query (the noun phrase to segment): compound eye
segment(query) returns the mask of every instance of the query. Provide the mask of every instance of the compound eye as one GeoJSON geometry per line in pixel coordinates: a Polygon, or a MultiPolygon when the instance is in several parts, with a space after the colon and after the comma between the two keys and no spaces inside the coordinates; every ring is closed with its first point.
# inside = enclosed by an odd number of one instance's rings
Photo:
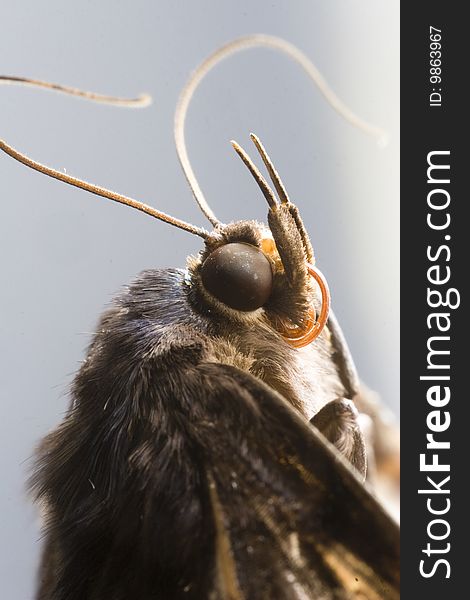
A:
{"type": "Polygon", "coordinates": [[[201,276],[203,285],[212,295],[225,304],[234,309],[242,311],[252,311],[264,305],[271,295],[273,282],[273,276],[270,262],[260,249],[254,246],[244,243],[229,243],[218,248],[211,253],[204,262],[201,269],[201,276]]]}

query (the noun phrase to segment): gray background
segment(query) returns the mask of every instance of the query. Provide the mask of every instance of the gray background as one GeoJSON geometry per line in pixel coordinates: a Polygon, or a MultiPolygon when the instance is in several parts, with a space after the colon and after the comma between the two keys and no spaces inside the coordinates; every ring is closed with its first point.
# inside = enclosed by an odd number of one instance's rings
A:
{"type": "MultiPolygon", "coordinates": [[[[348,1],[169,1],[33,2],[2,2],[0,52],[3,73],[41,78],[106,93],[131,96],[146,90],[156,99],[150,109],[134,111],[103,106],[35,90],[5,86],[0,89],[1,136],[37,160],[140,199],[186,220],[207,226],[195,206],[176,159],[172,135],[173,113],[177,96],[190,71],[214,48],[241,34],[260,32],[283,36],[309,55],[341,98],[361,117],[390,131],[390,144],[384,149],[336,116],[298,67],[277,52],[256,49],[236,55],[213,71],[198,92],[188,115],[187,146],[202,188],[221,220],[266,217],[266,205],[257,188],[227,142],[233,137],[249,149],[248,131],[257,131],[275,161],[292,199],[298,204],[312,237],[318,261],[332,288],[333,304],[351,346],[362,377],[398,412],[398,92],[398,3],[379,0],[348,1]]],[[[201,240],[133,211],[38,175],[3,155],[0,159],[1,235],[0,353],[1,375],[1,474],[0,597],[16,600],[31,600],[40,542],[37,516],[26,497],[25,484],[35,443],[63,417],[67,404],[67,390],[101,310],[119,288],[145,267],[184,266],[186,254],[198,251],[201,240]]]]}

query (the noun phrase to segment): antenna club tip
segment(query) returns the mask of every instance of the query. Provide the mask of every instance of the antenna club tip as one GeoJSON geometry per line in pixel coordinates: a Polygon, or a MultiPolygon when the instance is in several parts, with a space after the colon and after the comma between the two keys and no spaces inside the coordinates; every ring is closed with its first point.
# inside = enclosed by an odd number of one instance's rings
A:
{"type": "Polygon", "coordinates": [[[150,94],[146,93],[141,93],[138,98],[139,106],[144,108],[149,106],[153,104],[153,98],[150,94]]]}

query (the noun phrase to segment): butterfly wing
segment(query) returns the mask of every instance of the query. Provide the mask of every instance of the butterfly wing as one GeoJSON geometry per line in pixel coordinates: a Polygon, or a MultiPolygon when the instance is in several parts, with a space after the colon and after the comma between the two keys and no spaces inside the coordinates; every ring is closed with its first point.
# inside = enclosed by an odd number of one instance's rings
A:
{"type": "Polygon", "coordinates": [[[205,391],[195,402],[205,404],[202,419],[193,418],[194,434],[203,452],[216,534],[216,583],[221,598],[319,598],[323,599],[350,598],[385,599],[398,598],[399,548],[398,528],[367,490],[335,449],[293,410],[283,398],[248,373],[226,365],[202,364],[198,370],[199,385],[194,387],[205,391]]]}
{"type": "Polygon", "coordinates": [[[192,340],[186,329],[172,329],[167,340],[161,336],[158,351],[143,345],[139,334],[137,347],[127,329],[110,329],[109,339],[99,338],[75,381],[73,407],[62,424],[43,443],[34,484],[37,497],[48,507],[46,552],[43,563],[43,583],[39,597],[56,600],[193,599],[247,600],[258,599],[398,599],[398,529],[336,450],[275,391],[242,369],[208,360],[207,346],[198,339],[192,340]]]}

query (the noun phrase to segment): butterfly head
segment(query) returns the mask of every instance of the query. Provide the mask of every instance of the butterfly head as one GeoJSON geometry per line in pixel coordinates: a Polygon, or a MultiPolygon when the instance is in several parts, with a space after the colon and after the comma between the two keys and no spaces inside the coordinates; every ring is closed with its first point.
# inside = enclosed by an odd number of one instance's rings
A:
{"type": "Polygon", "coordinates": [[[328,287],[323,277],[315,267],[312,246],[297,208],[289,199],[282,183],[259,139],[252,134],[252,138],[265,163],[278,194],[278,199],[248,155],[233,141],[233,146],[253,175],[269,204],[268,225],[253,221],[241,221],[228,224],[218,224],[206,239],[205,248],[196,259],[191,258],[189,264],[190,281],[200,305],[212,312],[217,312],[230,320],[249,322],[260,319],[266,321],[294,346],[301,346],[314,340],[321,332],[328,316],[329,302],[328,287]]]}

